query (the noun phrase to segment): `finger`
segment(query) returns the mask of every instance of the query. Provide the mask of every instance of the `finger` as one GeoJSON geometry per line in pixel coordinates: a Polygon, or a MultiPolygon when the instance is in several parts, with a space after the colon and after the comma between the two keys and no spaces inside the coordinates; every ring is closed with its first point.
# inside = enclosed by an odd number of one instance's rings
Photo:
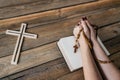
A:
{"type": "Polygon", "coordinates": [[[89,40],[90,38],[90,30],[88,26],[85,21],[85,20],[82,19],[81,22],[81,24],[86,35],[89,40]]]}
{"type": "Polygon", "coordinates": [[[98,27],[97,26],[90,24],[91,23],[87,20],[85,20],[86,23],[90,29],[91,33],[95,34],[96,38],[98,33],[98,31],[97,33],[98,27]]]}
{"type": "Polygon", "coordinates": [[[92,26],[88,20],[85,20],[85,21],[88,26],[90,30],[94,30],[92,26]]]}
{"type": "Polygon", "coordinates": [[[73,31],[73,33],[75,36],[76,38],[79,32],[82,28],[81,26],[76,26],[73,31]]]}
{"type": "Polygon", "coordinates": [[[78,26],[81,31],[83,28],[81,24],[78,26]]]}
{"type": "Polygon", "coordinates": [[[76,26],[73,31],[73,33],[75,36],[75,38],[79,30],[79,28],[80,27],[76,26]]]}
{"type": "Polygon", "coordinates": [[[86,22],[81,19],[81,24],[85,32],[89,31],[89,29],[86,23],[86,22]]]}

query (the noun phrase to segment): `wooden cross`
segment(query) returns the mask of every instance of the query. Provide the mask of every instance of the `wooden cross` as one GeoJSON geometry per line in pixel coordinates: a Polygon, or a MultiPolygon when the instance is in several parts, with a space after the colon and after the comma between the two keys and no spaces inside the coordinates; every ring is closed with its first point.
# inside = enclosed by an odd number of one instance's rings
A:
{"type": "Polygon", "coordinates": [[[26,37],[36,39],[37,37],[37,35],[35,34],[25,33],[25,32],[27,25],[26,23],[22,23],[21,26],[20,31],[7,30],[6,33],[6,34],[15,35],[13,36],[18,36],[16,44],[13,55],[11,62],[11,64],[17,64],[18,62],[18,61],[20,54],[21,47],[23,42],[23,38],[26,37]]]}

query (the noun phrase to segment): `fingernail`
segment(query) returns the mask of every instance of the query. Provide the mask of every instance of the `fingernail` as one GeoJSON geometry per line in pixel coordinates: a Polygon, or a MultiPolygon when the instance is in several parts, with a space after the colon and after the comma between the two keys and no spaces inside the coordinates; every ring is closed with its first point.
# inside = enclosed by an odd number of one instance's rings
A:
{"type": "Polygon", "coordinates": [[[82,17],[83,20],[87,20],[87,17],[82,17]]]}

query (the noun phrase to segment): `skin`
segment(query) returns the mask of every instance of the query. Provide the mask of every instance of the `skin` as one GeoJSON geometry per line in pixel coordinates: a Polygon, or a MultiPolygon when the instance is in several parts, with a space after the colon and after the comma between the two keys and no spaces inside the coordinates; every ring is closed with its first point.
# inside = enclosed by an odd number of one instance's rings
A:
{"type": "Polygon", "coordinates": [[[88,45],[85,40],[85,36],[84,38],[83,33],[84,32],[88,39],[91,40],[92,44],[93,42],[93,47],[94,53],[97,58],[98,59],[103,61],[107,61],[111,60],[105,55],[105,53],[98,42],[96,35],[96,32],[87,19],[85,20],[80,19],[82,20],[78,23],[79,25],[74,28],[73,33],[76,38],[78,33],[79,31],[79,30],[83,29],[84,30],[80,33],[80,37],[78,41],[78,42],[80,46],[83,64],[83,68],[85,79],[86,80],[103,80],[102,77],[102,73],[101,75],[99,70],[100,70],[102,71],[105,77],[103,78],[106,80],[120,80],[120,73],[118,69],[112,64],[114,63],[109,63],[105,64],[99,63],[98,64],[100,68],[100,69],[98,69],[98,68],[95,62],[93,55],[93,52],[92,54],[88,45]]]}
{"type": "MultiPolygon", "coordinates": [[[[84,61],[83,64],[83,69],[85,77],[85,80],[102,80],[102,78],[99,72],[94,60],[92,55],[90,49],[85,40],[85,37],[83,36],[83,32],[81,32],[79,40],[79,42],[81,49],[80,47],[81,51],[82,55],[81,53],[82,57],[82,61],[84,61]]],[[[81,30],[82,29],[82,25],[78,26],[77,25],[73,32],[75,36],[76,38],[77,36],[77,35],[80,29],[81,30]]],[[[86,36],[90,38],[89,32],[88,32],[87,28],[84,27],[84,30],[85,34],[89,34],[86,36]]]]}
{"type": "MultiPolygon", "coordinates": [[[[95,55],[97,58],[97,59],[105,61],[110,61],[110,60],[106,54],[105,54],[104,50],[103,50],[98,42],[97,37],[95,35],[95,30],[94,29],[90,24],[88,20],[83,21],[86,23],[86,27],[87,25],[90,30],[91,34],[91,40],[93,43],[93,48],[95,55]]],[[[100,62],[99,65],[102,71],[105,76],[106,80],[120,80],[120,73],[118,69],[112,64],[114,63],[101,64],[100,62]]]]}

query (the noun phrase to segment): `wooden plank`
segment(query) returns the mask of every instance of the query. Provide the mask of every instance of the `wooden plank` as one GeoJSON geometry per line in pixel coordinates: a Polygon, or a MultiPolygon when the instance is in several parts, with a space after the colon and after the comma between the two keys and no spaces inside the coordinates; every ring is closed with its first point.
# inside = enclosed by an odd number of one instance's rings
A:
{"type": "MultiPolygon", "coordinates": [[[[68,69],[68,68],[63,59],[64,58],[59,58],[59,59],[52,61],[48,63],[44,64],[40,66],[35,67],[31,69],[26,70],[19,73],[17,73],[13,75],[7,76],[9,77],[2,78],[2,80],[14,80],[12,79],[17,80],[50,80],[48,79],[55,80],[77,80],[81,79],[79,80],[84,80],[83,70],[81,69],[78,70],[71,73],[68,69]]],[[[120,62],[120,52],[118,52],[114,54],[110,56],[109,56],[111,60],[114,60],[114,64],[118,67],[120,67],[119,60],[120,62]]]]}
{"type": "Polygon", "coordinates": [[[116,7],[120,4],[120,1],[118,0],[104,0],[100,1],[98,0],[98,1],[86,4],[82,5],[80,5],[73,7],[65,8],[61,9],[61,16],[66,17],[68,17],[72,15],[77,13],[78,14],[82,13],[80,12],[85,12],[85,10],[89,11],[93,11],[94,9],[94,11],[100,9],[105,9],[111,7],[109,8],[116,7]],[[113,5],[113,3],[114,3],[114,4],[113,5]],[[101,5],[102,5],[102,6],[101,7],[101,5]]]}
{"type": "MultiPolygon", "coordinates": [[[[46,45],[33,49],[28,50],[23,52],[22,53],[21,57],[20,62],[17,66],[11,65],[10,62],[12,55],[10,56],[5,57],[1,58],[0,59],[0,72],[1,70],[0,74],[0,77],[2,77],[18,72],[32,67],[37,66],[41,64],[46,63],[46,62],[54,60],[62,57],[62,55],[61,55],[57,46],[56,43],[52,43],[47,45],[46,45]]],[[[112,44],[113,47],[110,48],[117,48],[115,47],[116,45],[117,44],[112,44]]],[[[112,49],[113,51],[111,51],[111,54],[115,53],[114,52],[114,49],[112,49]]],[[[118,51],[120,51],[120,45],[119,47],[117,46],[118,47],[118,51]]],[[[120,37],[119,40],[120,42],[120,37]]],[[[116,42],[115,39],[114,41],[116,42]]],[[[109,44],[111,44],[110,42],[109,44]]]]}
{"type": "Polygon", "coordinates": [[[74,73],[70,73],[59,78],[56,80],[69,80],[67,79],[72,80],[85,80],[84,77],[84,75],[82,71],[83,71],[82,68],[81,70],[73,72],[74,73]]]}
{"type": "Polygon", "coordinates": [[[4,80],[17,80],[22,79],[20,80],[25,80],[30,77],[33,78],[31,79],[38,78],[40,80],[48,80],[46,79],[51,78],[51,80],[55,80],[57,78],[66,74],[70,72],[63,58],[58,58],[60,59],[56,59],[47,63],[43,64],[39,66],[37,66],[33,68],[27,69],[29,70],[25,70],[19,73],[14,74],[4,78],[1,79],[4,80]],[[33,76],[35,77],[31,77],[31,75],[33,76]]]}
{"type": "MultiPolygon", "coordinates": [[[[6,0],[0,0],[0,8],[12,6],[23,4],[34,2],[39,1],[37,0],[31,0],[33,1],[29,0],[25,0],[23,1],[17,0],[10,0],[12,1],[6,0]]],[[[41,0],[41,2],[42,2],[42,1],[41,0]]]]}
{"type": "Polygon", "coordinates": [[[22,52],[20,62],[19,64],[15,66],[16,65],[11,65],[10,62],[12,56],[13,55],[9,56],[6,57],[0,58],[0,77],[3,77],[13,73],[18,72],[25,69],[28,69],[35,66],[42,64],[55,59],[62,57],[62,55],[61,55],[57,46],[56,43],[52,43],[44,46],[29,50],[29,51],[22,52]]]}
{"type": "Polygon", "coordinates": [[[120,69],[120,51],[110,56],[110,59],[113,60],[114,60],[114,65],[120,69]]]}
{"type": "MultiPolygon", "coordinates": [[[[53,6],[49,6],[49,7],[55,6],[53,8],[55,8],[60,7],[58,5],[61,4],[62,4],[61,7],[67,6],[74,5],[78,4],[83,3],[94,1],[97,1],[95,0],[75,0],[77,1],[70,0],[72,1],[67,0],[61,1],[63,0],[56,0],[58,1],[54,0],[31,0],[33,1],[29,0],[22,1],[18,0],[11,0],[9,3],[9,0],[0,0],[0,8],[3,7],[1,8],[5,7],[18,6],[24,6],[25,4],[30,5],[32,5],[29,3],[33,3],[37,5],[39,4],[40,5],[51,5],[53,6]],[[57,6],[55,7],[56,4],[57,6]]],[[[46,8],[43,9],[46,10],[46,8]]],[[[33,6],[35,6],[34,4],[33,6]]],[[[48,8],[48,6],[46,7],[48,8]]]]}
{"type": "MultiPolygon", "coordinates": [[[[64,75],[56,80],[84,80],[83,70],[82,69],[78,71],[77,71],[64,75]],[[72,76],[72,77],[71,78],[71,76],[72,76]]],[[[113,60],[114,60],[114,64],[118,67],[120,68],[120,62],[119,64],[120,60],[120,52],[119,52],[115,54],[110,56],[110,59],[113,60]]]]}
{"type": "Polygon", "coordinates": [[[39,25],[40,23],[41,25],[46,24],[43,22],[49,23],[49,20],[54,20],[59,19],[59,11],[57,10],[51,10],[53,11],[48,11],[40,13],[33,14],[25,16],[17,17],[8,19],[0,20],[0,33],[5,33],[3,32],[7,29],[17,29],[15,30],[19,29],[20,26],[22,22],[27,23],[31,26],[28,26],[28,28],[29,28],[34,25],[35,26],[39,25]]]}
{"type": "Polygon", "coordinates": [[[110,52],[114,52],[115,53],[119,51],[120,51],[120,35],[119,35],[113,39],[110,40],[105,42],[105,46],[109,49],[110,52]]]}
{"type": "Polygon", "coordinates": [[[80,70],[70,73],[66,75],[64,75],[56,80],[86,80],[84,78],[83,69],[80,69],[80,70]]]}
{"type": "Polygon", "coordinates": [[[22,15],[29,14],[37,12],[39,12],[53,9],[65,7],[73,5],[76,5],[82,3],[94,1],[96,0],[75,0],[77,1],[71,0],[41,0],[29,1],[31,0],[24,1],[20,1],[16,0],[18,1],[13,0],[10,2],[7,0],[9,2],[5,3],[3,0],[1,4],[2,4],[0,7],[3,6],[7,6],[8,4],[8,7],[4,7],[0,8],[0,19],[8,18],[22,15]]]}
{"type": "MultiPolygon", "coordinates": [[[[85,14],[89,12],[94,13],[91,11],[97,11],[103,9],[101,10],[106,9],[107,9],[118,6],[120,5],[120,4],[119,0],[118,2],[115,1],[114,3],[113,0],[104,0],[102,1],[98,1],[90,3],[78,5],[64,8],[54,10],[43,12],[32,14],[18,17],[6,19],[0,20],[0,33],[5,33],[3,32],[7,29],[19,29],[20,24],[23,22],[25,22],[29,24],[30,26],[27,28],[32,27],[34,27],[38,25],[44,25],[42,24],[52,23],[57,21],[57,22],[61,21],[65,19],[68,19],[70,17],[74,17],[74,15],[79,14],[76,16],[79,17],[78,15],[87,15],[85,14]],[[101,7],[102,4],[102,9],[101,7]]],[[[80,19],[79,18],[75,20],[77,21],[76,22],[80,19]]],[[[114,16],[118,14],[116,13],[114,13],[115,14],[114,16]]],[[[110,14],[113,14],[113,13],[111,13],[111,10],[110,13],[110,14]]],[[[116,22],[116,17],[115,16],[115,20],[116,22]]],[[[105,16],[107,15],[103,16],[106,18],[105,16]]],[[[119,19],[119,18],[117,19],[118,21],[119,19]]],[[[113,11],[115,12],[114,9],[113,11]]]]}
{"type": "MultiPolygon", "coordinates": [[[[18,0],[10,0],[12,1],[6,0],[0,0],[0,8],[13,6],[23,5],[24,3],[24,5],[26,4],[35,3],[33,2],[38,2],[40,0],[26,0],[22,1],[18,0]]],[[[40,1],[40,3],[43,3],[47,1],[50,2],[50,0],[43,0],[45,1],[40,1]]]]}
{"type": "Polygon", "coordinates": [[[99,37],[102,37],[102,41],[105,41],[106,39],[105,35],[106,37],[107,35],[107,39],[111,39],[118,36],[119,34],[120,36],[120,30],[119,25],[120,27],[120,21],[119,23],[110,25],[111,26],[107,27],[106,26],[98,30],[99,37]],[[104,34],[104,35],[103,36],[103,34],[104,34]]]}

